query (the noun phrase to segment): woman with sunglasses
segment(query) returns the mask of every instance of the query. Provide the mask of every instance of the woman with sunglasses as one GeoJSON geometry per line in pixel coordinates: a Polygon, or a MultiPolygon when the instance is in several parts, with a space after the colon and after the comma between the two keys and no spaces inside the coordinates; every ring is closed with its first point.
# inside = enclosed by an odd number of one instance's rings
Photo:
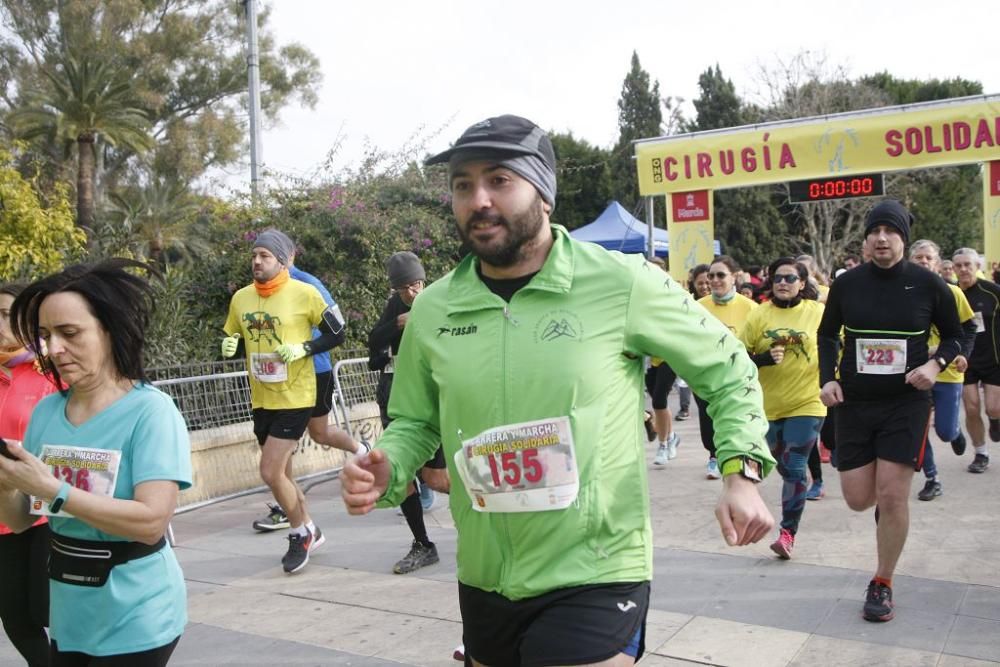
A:
{"type": "MultiPolygon", "coordinates": [[[[714,259],[707,274],[709,281],[709,294],[698,299],[698,302],[735,334],[739,333],[749,313],[759,305],[736,291],[736,273],[741,269],[734,259],[726,255],[720,255],[714,259]]],[[[695,394],[695,400],[699,409],[699,424],[702,443],[709,455],[706,473],[707,479],[721,479],[721,474],[716,457],[714,438],[714,428],[707,403],[695,394]]]]}
{"type": "Polygon", "coordinates": [[[825,307],[816,300],[816,292],[806,267],[790,257],[776,259],[770,266],[768,284],[772,295],[771,300],[749,314],[740,335],[759,371],[759,379],[763,392],[764,408],[769,424],[767,440],[783,481],[782,496],[782,518],[778,539],[769,547],[782,559],[790,559],[806,499],[807,485],[806,471],[810,453],[816,445],[826,412],[819,396],[819,374],[816,333],[825,307]]]}

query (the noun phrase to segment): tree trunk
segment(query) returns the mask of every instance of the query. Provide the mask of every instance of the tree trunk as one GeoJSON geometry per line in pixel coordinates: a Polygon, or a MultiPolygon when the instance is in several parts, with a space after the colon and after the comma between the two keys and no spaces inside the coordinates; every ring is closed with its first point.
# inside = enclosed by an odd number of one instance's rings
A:
{"type": "Polygon", "coordinates": [[[92,133],[78,135],[77,213],[76,224],[87,232],[88,238],[92,239],[95,214],[94,199],[95,160],[94,147],[95,138],[92,133]]]}

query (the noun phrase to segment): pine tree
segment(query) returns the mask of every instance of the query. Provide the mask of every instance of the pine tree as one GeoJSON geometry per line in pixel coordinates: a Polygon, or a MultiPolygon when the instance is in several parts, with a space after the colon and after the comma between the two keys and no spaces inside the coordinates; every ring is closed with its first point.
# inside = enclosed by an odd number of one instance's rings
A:
{"type": "Polygon", "coordinates": [[[616,198],[626,209],[635,210],[640,199],[632,141],[661,136],[663,122],[659,84],[656,80],[650,85],[650,75],[641,67],[637,52],[632,53],[631,68],[624,80],[618,105],[619,115],[619,138],[613,151],[612,166],[613,190],[616,198]]]}

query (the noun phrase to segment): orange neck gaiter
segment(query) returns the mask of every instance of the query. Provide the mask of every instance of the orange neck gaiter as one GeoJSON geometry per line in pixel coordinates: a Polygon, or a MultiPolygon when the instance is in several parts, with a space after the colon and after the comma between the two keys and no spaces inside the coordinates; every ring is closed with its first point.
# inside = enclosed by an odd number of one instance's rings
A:
{"type": "Polygon", "coordinates": [[[266,298],[274,294],[283,286],[287,283],[290,278],[289,272],[287,268],[282,268],[276,276],[266,282],[262,283],[254,281],[254,286],[259,296],[266,298]]]}

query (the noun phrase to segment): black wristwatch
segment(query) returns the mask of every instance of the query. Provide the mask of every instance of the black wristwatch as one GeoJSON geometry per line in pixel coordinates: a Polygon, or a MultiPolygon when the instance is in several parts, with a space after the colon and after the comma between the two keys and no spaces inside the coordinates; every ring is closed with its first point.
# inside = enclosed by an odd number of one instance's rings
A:
{"type": "Polygon", "coordinates": [[[303,344],[303,349],[306,355],[307,356],[311,356],[314,354],[312,346],[310,341],[304,341],[303,344]]]}
{"type": "Polygon", "coordinates": [[[944,371],[948,367],[949,363],[942,357],[936,357],[935,360],[939,366],[940,371],[944,371]]]}

